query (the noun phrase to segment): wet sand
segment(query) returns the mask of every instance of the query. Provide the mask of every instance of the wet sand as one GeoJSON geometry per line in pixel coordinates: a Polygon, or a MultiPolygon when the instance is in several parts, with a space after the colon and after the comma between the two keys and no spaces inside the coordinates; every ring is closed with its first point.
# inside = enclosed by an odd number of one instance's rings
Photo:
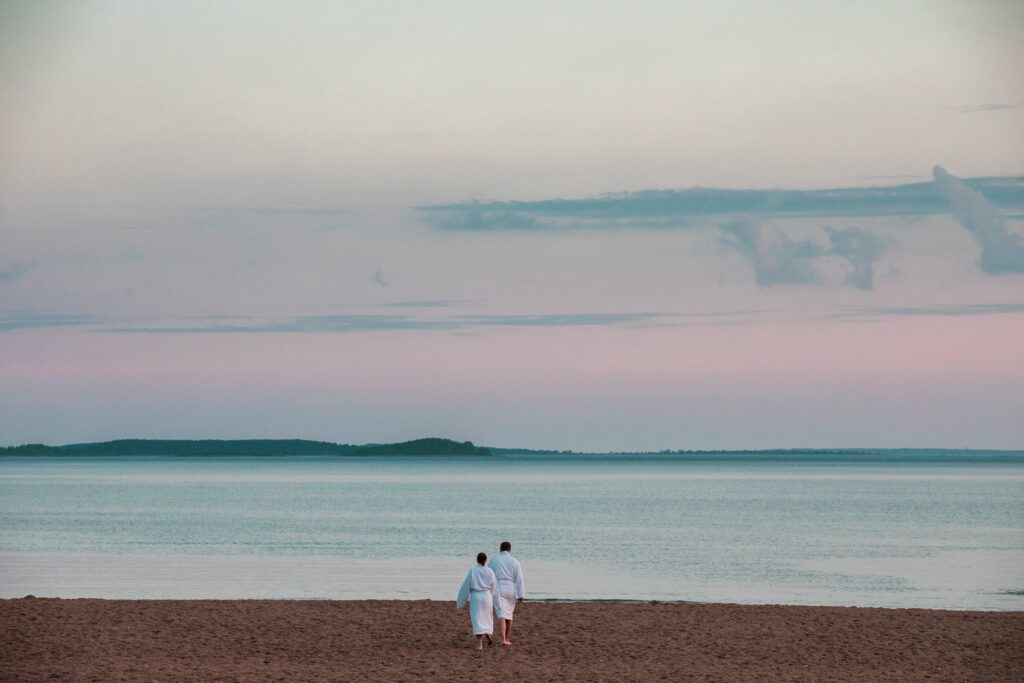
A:
{"type": "Polygon", "coordinates": [[[34,599],[0,600],[0,681],[326,681],[489,680],[499,673],[504,680],[836,681],[1024,681],[1024,613],[962,612],[926,610],[706,604],[527,603],[518,608],[512,648],[496,646],[476,652],[466,610],[458,611],[450,601],[133,601],[34,599]]]}

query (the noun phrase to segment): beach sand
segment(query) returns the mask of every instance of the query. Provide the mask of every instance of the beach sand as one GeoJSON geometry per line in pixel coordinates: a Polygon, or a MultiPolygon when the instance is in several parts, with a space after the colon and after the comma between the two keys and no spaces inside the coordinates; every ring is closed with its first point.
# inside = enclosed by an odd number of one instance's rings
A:
{"type": "Polygon", "coordinates": [[[0,679],[7,681],[316,681],[489,680],[499,673],[504,680],[841,681],[1024,681],[1024,614],[893,609],[708,604],[552,603],[528,602],[518,608],[512,648],[496,646],[476,652],[466,611],[456,611],[453,602],[421,601],[151,601],[26,599],[0,601],[0,679]]]}

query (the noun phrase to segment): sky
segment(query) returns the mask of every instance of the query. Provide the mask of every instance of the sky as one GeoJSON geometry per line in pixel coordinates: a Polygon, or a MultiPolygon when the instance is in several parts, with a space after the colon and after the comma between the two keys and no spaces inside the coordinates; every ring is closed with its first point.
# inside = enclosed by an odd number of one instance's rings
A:
{"type": "Polygon", "coordinates": [[[438,435],[495,446],[595,450],[811,447],[1024,448],[1024,5],[1014,1],[795,2],[70,2],[7,0],[0,4],[0,444],[63,443],[124,438],[309,438],[360,444],[438,435]]]}

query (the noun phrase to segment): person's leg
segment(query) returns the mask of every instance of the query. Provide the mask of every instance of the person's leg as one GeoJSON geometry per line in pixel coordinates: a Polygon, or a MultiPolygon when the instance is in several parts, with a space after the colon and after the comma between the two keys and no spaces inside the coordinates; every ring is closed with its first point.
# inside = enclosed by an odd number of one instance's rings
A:
{"type": "Polygon", "coordinates": [[[478,651],[483,649],[483,634],[476,635],[478,643],[477,647],[478,651]]]}
{"type": "Polygon", "coordinates": [[[507,620],[503,618],[499,618],[500,625],[502,638],[502,644],[505,645],[509,644],[506,633],[506,626],[507,620]]]}
{"type": "Polygon", "coordinates": [[[506,636],[506,643],[510,642],[513,624],[513,619],[507,619],[506,636]]]}

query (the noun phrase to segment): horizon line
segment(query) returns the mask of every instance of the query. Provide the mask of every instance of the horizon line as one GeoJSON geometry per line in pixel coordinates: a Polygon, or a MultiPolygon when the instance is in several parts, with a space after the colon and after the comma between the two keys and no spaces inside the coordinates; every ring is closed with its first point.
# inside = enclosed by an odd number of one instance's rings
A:
{"type": "MultiPolygon", "coordinates": [[[[49,449],[59,449],[81,446],[97,446],[107,444],[129,442],[158,442],[163,443],[186,442],[192,443],[257,442],[299,442],[338,446],[360,447],[375,446],[397,446],[427,440],[437,440],[448,441],[454,444],[467,444],[494,451],[513,453],[534,453],[580,455],[640,455],[726,453],[787,453],[796,454],[831,453],[856,455],[884,451],[919,451],[1017,453],[1024,455],[1024,448],[1014,448],[899,446],[791,446],[755,448],[665,448],[654,450],[615,450],[597,451],[570,449],[514,447],[479,444],[473,441],[444,437],[421,437],[400,441],[373,441],[361,443],[290,437],[258,438],[159,438],[125,437],[98,441],[73,442],[53,445],[37,442],[29,442],[0,444],[3,451],[28,447],[43,447],[49,449]]],[[[331,454],[306,454],[310,457],[335,457],[331,454]]],[[[281,454],[303,456],[303,454],[281,454]]]]}

